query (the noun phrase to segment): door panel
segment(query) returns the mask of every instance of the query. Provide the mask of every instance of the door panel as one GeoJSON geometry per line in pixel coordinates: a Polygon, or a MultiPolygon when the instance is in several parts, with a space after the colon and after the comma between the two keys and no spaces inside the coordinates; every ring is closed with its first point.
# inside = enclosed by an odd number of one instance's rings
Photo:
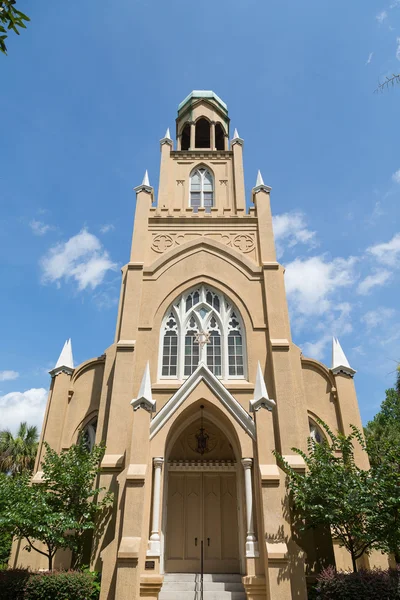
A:
{"type": "Polygon", "coordinates": [[[166,540],[166,563],[165,567],[167,572],[200,572],[201,546],[202,539],[204,546],[204,573],[239,573],[238,526],[238,517],[235,473],[177,473],[171,472],[168,479],[167,523],[166,540]]]}

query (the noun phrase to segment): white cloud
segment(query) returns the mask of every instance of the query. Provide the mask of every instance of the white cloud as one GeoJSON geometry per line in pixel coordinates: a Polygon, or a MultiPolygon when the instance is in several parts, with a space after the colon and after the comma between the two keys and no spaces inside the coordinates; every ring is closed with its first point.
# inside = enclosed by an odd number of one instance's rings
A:
{"type": "Polygon", "coordinates": [[[400,170],[399,168],[392,176],[392,180],[396,183],[400,184],[400,170]]]}
{"type": "Polygon", "coordinates": [[[20,423],[25,421],[30,425],[36,425],[40,431],[42,424],[47,398],[47,391],[43,388],[33,388],[23,392],[11,392],[0,397],[1,429],[9,429],[15,435],[20,423]]]}
{"type": "Polygon", "coordinates": [[[369,55],[369,56],[365,64],[367,65],[371,63],[373,56],[374,53],[372,51],[369,55]]]}
{"type": "Polygon", "coordinates": [[[308,229],[305,221],[305,217],[303,213],[298,211],[280,214],[273,217],[273,225],[278,257],[283,254],[283,241],[289,248],[301,243],[313,247],[317,245],[316,239],[315,238],[316,232],[308,229]]]}
{"type": "Polygon", "coordinates": [[[354,283],[354,266],[357,259],[353,257],[347,259],[336,258],[331,261],[326,261],[324,256],[315,256],[304,260],[297,258],[286,266],[285,282],[289,300],[294,312],[301,315],[310,316],[321,315],[330,310],[337,310],[338,306],[333,303],[333,295],[340,288],[349,286],[354,283]]]}
{"type": "Polygon", "coordinates": [[[397,42],[396,55],[396,59],[400,61],[400,37],[397,37],[396,44],[397,42]]]}
{"type": "Polygon", "coordinates": [[[15,371],[11,370],[3,370],[5,371],[0,371],[0,381],[4,381],[13,380],[17,379],[19,377],[19,373],[15,371]]]}
{"type": "Polygon", "coordinates": [[[102,283],[108,270],[117,270],[117,264],[111,261],[108,252],[103,247],[99,239],[84,228],[80,233],[70,238],[67,242],[58,244],[50,249],[41,261],[44,282],[56,282],[59,287],[62,280],[74,279],[77,284],[79,290],[83,290],[90,286],[93,289],[102,283]]]}
{"type": "Polygon", "coordinates": [[[361,317],[361,321],[366,324],[368,331],[376,327],[385,323],[395,315],[395,310],[391,308],[380,307],[375,310],[371,310],[366,313],[361,317]]]}
{"type": "Polygon", "coordinates": [[[328,344],[332,342],[332,336],[329,334],[324,334],[321,338],[314,342],[306,342],[302,347],[304,355],[310,357],[314,358],[318,360],[322,360],[325,354],[326,348],[328,344]]]}
{"type": "Polygon", "coordinates": [[[38,236],[41,236],[47,233],[48,231],[53,229],[53,227],[40,221],[33,219],[34,220],[30,221],[29,225],[33,233],[38,236]]]}
{"type": "Polygon", "coordinates": [[[368,275],[363,281],[361,281],[357,288],[357,292],[362,295],[366,295],[370,292],[372,288],[384,285],[388,281],[391,276],[391,272],[387,270],[383,270],[372,275],[368,275]]]}
{"type": "Polygon", "coordinates": [[[115,230],[115,226],[112,224],[104,224],[100,229],[100,233],[102,233],[104,234],[109,232],[115,230]]]}
{"type": "Polygon", "coordinates": [[[377,244],[368,248],[367,251],[371,254],[381,263],[390,266],[397,266],[398,260],[400,257],[400,233],[396,233],[393,237],[389,242],[385,243],[377,244]]]}
{"type": "Polygon", "coordinates": [[[379,24],[381,24],[386,20],[388,16],[387,11],[383,10],[378,14],[376,16],[376,20],[377,20],[379,24]]]}

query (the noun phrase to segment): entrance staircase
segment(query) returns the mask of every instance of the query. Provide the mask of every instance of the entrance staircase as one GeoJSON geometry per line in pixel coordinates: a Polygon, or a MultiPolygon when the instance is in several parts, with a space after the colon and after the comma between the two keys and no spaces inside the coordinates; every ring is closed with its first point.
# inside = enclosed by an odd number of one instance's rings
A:
{"type": "MultiPolygon", "coordinates": [[[[240,574],[204,574],[203,579],[203,600],[246,600],[246,595],[240,574]]],[[[201,590],[200,574],[184,573],[167,573],[164,577],[163,585],[159,595],[159,600],[201,600],[200,590],[201,590]]]]}

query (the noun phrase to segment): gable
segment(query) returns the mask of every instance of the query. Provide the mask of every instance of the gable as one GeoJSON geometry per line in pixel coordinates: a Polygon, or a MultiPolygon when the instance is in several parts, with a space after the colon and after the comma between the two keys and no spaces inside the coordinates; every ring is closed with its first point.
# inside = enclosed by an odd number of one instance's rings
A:
{"type": "Polygon", "coordinates": [[[152,439],[164,426],[176,411],[180,407],[199,384],[200,382],[204,382],[230,414],[254,441],[256,438],[256,430],[254,421],[249,414],[232,395],[221,382],[208,368],[203,362],[197,368],[168,401],[164,406],[152,419],[150,425],[150,439],[152,439]]]}

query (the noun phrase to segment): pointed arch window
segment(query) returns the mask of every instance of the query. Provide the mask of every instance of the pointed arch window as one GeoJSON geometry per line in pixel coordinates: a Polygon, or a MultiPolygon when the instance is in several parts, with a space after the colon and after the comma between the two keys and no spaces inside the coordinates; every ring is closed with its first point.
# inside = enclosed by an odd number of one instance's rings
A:
{"type": "Polygon", "coordinates": [[[216,376],[225,379],[246,378],[246,358],[243,323],[238,311],[224,295],[207,286],[200,286],[190,289],[178,298],[168,310],[164,319],[161,333],[160,348],[160,377],[183,379],[191,375],[202,361],[216,376]]]}
{"type": "Polygon", "coordinates": [[[89,422],[83,429],[81,433],[82,438],[85,446],[89,453],[91,452],[95,444],[96,435],[97,427],[97,417],[89,422]]]}
{"type": "Polygon", "coordinates": [[[309,425],[310,437],[318,444],[320,444],[326,441],[326,437],[321,428],[310,418],[309,419],[309,425]]]}
{"type": "Polygon", "coordinates": [[[203,167],[201,167],[192,172],[190,179],[190,205],[196,213],[200,207],[205,208],[205,212],[209,213],[214,205],[214,184],[213,177],[209,170],[203,167]]]}

